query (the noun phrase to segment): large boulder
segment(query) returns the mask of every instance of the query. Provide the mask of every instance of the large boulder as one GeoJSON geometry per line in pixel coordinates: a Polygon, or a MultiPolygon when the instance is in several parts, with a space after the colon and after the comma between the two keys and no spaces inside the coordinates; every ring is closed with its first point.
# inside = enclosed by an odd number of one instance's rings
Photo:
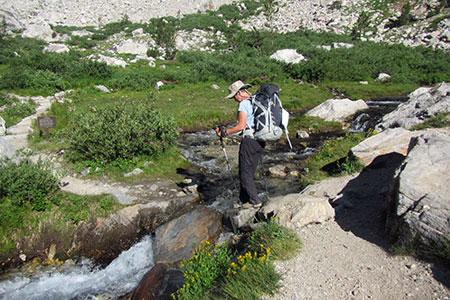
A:
{"type": "Polygon", "coordinates": [[[22,37],[27,38],[31,38],[43,40],[48,42],[49,41],[53,40],[53,31],[50,26],[50,25],[44,22],[33,24],[28,24],[26,28],[22,34],[22,37]]]}
{"type": "Polygon", "coordinates": [[[327,121],[331,121],[342,122],[359,111],[368,109],[370,107],[362,100],[353,101],[349,99],[329,99],[324,102],[306,113],[307,116],[312,116],[319,117],[327,121]]]}
{"type": "Polygon", "coordinates": [[[388,129],[382,132],[368,138],[352,148],[350,153],[366,166],[372,163],[375,158],[379,156],[395,152],[406,156],[411,138],[424,132],[411,131],[401,128],[397,128],[393,129],[388,129]]]}
{"type": "Polygon", "coordinates": [[[14,146],[5,139],[1,137],[0,138],[0,159],[1,159],[5,157],[11,159],[15,154],[16,150],[14,146]]]}
{"type": "Polygon", "coordinates": [[[283,49],[277,51],[270,56],[270,58],[287,63],[298,63],[306,59],[303,55],[298,53],[295,49],[283,49]]]}
{"type": "Polygon", "coordinates": [[[76,235],[74,243],[77,247],[73,249],[71,254],[77,253],[83,256],[91,258],[102,264],[107,264],[120,254],[123,250],[127,249],[135,243],[140,237],[153,231],[163,224],[179,216],[192,208],[193,196],[188,196],[183,200],[179,198],[173,201],[158,203],[152,202],[144,204],[138,204],[126,207],[114,214],[104,219],[99,219],[94,222],[89,222],[80,227],[76,235]]]}
{"type": "Polygon", "coordinates": [[[209,208],[203,207],[198,207],[188,213],[157,228],[155,232],[155,238],[153,246],[155,263],[164,263],[171,264],[182,260],[189,259],[192,255],[194,249],[201,242],[207,240],[215,241],[222,231],[221,215],[209,208]]]}
{"type": "Polygon", "coordinates": [[[450,111],[450,83],[443,82],[432,87],[422,87],[417,89],[408,95],[409,99],[408,101],[399,105],[395,110],[390,113],[385,115],[379,124],[375,128],[375,130],[380,131],[387,128],[403,127],[408,129],[416,125],[421,123],[440,112],[446,112],[450,111]]]}
{"type": "Polygon", "coordinates": [[[393,231],[398,233],[403,241],[417,241],[423,245],[432,246],[445,243],[450,235],[450,228],[449,224],[450,216],[450,188],[449,184],[450,174],[450,129],[447,128],[446,132],[431,131],[417,137],[406,158],[397,171],[390,198],[387,224],[393,231]]]}
{"type": "Polygon", "coordinates": [[[138,286],[133,293],[130,300],[166,300],[173,299],[170,295],[175,292],[183,285],[184,281],[184,277],[182,271],[179,269],[169,267],[164,264],[156,264],[142,279],[138,286]]]}
{"type": "Polygon", "coordinates": [[[6,131],[6,123],[4,119],[0,116],[0,136],[1,136],[5,135],[6,131]]]}
{"type": "Polygon", "coordinates": [[[147,54],[148,47],[148,43],[144,41],[136,41],[132,39],[128,39],[126,40],[121,42],[114,46],[112,47],[119,53],[126,53],[139,55],[146,56],[147,54]]]}
{"type": "Polygon", "coordinates": [[[321,223],[326,221],[331,218],[333,218],[335,214],[334,210],[329,203],[327,197],[318,197],[301,193],[299,194],[290,194],[283,196],[273,198],[266,203],[262,209],[262,213],[267,216],[272,216],[272,215],[278,219],[281,225],[293,229],[299,228],[312,223],[321,223]]]}
{"type": "Polygon", "coordinates": [[[45,52],[63,53],[69,52],[71,50],[65,44],[57,43],[51,43],[42,50],[45,52]]]}

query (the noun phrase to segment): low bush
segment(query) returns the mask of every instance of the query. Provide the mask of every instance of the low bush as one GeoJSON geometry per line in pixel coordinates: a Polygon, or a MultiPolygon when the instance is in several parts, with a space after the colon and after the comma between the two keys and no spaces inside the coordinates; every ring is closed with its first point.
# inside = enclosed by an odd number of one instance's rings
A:
{"type": "Polygon", "coordinates": [[[108,164],[119,159],[127,159],[141,155],[151,156],[163,152],[171,147],[178,134],[176,124],[172,118],[164,116],[158,111],[153,110],[149,104],[144,102],[132,101],[128,102],[118,102],[101,107],[92,105],[88,110],[75,110],[70,118],[67,130],[70,147],[69,156],[73,161],[87,160],[104,164],[108,164]]]}
{"type": "Polygon", "coordinates": [[[151,89],[155,86],[157,80],[151,71],[147,71],[133,70],[134,71],[116,73],[109,81],[107,85],[110,89],[117,90],[126,90],[141,91],[151,89]]]}
{"type": "Polygon", "coordinates": [[[27,102],[23,103],[15,103],[4,108],[3,112],[0,114],[5,121],[6,128],[12,126],[16,124],[24,118],[31,115],[35,113],[35,105],[31,102],[27,102]]]}
{"type": "Polygon", "coordinates": [[[14,206],[22,206],[29,203],[34,210],[41,211],[48,209],[54,199],[52,196],[58,189],[59,180],[53,175],[48,162],[45,162],[40,160],[36,163],[32,163],[30,160],[24,159],[17,163],[10,160],[3,159],[0,163],[0,198],[2,202],[9,201],[14,206]]]}

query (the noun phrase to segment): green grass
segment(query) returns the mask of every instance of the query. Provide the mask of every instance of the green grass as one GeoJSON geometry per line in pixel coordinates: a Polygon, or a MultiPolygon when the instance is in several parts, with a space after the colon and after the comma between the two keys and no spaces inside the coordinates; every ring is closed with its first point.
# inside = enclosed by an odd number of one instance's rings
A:
{"type": "Polygon", "coordinates": [[[306,174],[302,177],[302,181],[305,185],[312,184],[333,175],[351,174],[362,170],[362,164],[356,161],[351,160],[348,156],[350,149],[372,134],[372,132],[360,133],[347,134],[341,137],[329,139],[322,145],[317,154],[307,159],[305,165],[305,170],[306,174]]]}
{"type": "Polygon", "coordinates": [[[255,252],[262,247],[271,249],[271,257],[275,260],[290,260],[302,246],[302,242],[294,231],[285,227],[279,225],[279,224],[274,218],[265,223],[261,223],[251,235],[247,242],[247,246],[250,252],[255,252]]]}
{"type": "Polygon", "coordinates": [[[302,115],[298,117],[294,117],[289,120],[289,130],[293,135],[297,130],[302,130],[306,131],[310,133],[322,133],[340,131],[342,130],[342,123],[338,122],[332,122],[326,121],[318,117],[306,116],[307,115],[302,115]]]}
{"type": "MultiPolygon", "coordinates": [[[[69,243],[66,239],[70,239],[73,234],[76,227],[80,222],[88,220],[90,218],[105,217],[123,207],[119,204],[110,196],[98,195],[100,196],[82,196],[60,191],[56,196],[55,204],[45,211],[35,211],[31,209],[31,205],[24,205],[19,207],[11,204],[7,199],[1,199],[0,204],[1,209],[0,236],[0,256],[6,256],[16,250],[17,253],[16,244],[24,246],[32,241],[49,233],[53,233],[53,238],[55,243],[69,243]]],[[[24,248],[24,253],[33,249],[24,248]]],[[[68,250],[71,246],[70,244],[66,244],[68,250]]]]}

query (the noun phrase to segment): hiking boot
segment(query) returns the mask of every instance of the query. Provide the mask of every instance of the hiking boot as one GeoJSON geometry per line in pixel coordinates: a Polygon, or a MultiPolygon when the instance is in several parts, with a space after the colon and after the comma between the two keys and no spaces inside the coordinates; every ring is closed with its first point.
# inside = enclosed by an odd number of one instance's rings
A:
{"type": "Polygon", "coordinates": [[[262,205],[262,203],[253,204],[249,203],[244,203],[242,206],[242,208],[246,209],[253,208],[260,208],[262,205]]]}

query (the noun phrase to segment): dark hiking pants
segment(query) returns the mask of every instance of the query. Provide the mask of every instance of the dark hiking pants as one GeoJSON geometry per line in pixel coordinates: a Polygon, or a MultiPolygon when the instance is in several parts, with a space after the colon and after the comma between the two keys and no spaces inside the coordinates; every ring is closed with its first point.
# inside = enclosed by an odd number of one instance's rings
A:
{"type": "Polygon", "coordinates": [[[239,167],[240,189],[240,199],[242,203],[251,202],[249,203],[253,204],[261,203],[261,200],[258,196],[254,178],[258,163],[263,152],[265,144],[248,137],[244,137],[241,143],[239,153],[239,167]]]}

